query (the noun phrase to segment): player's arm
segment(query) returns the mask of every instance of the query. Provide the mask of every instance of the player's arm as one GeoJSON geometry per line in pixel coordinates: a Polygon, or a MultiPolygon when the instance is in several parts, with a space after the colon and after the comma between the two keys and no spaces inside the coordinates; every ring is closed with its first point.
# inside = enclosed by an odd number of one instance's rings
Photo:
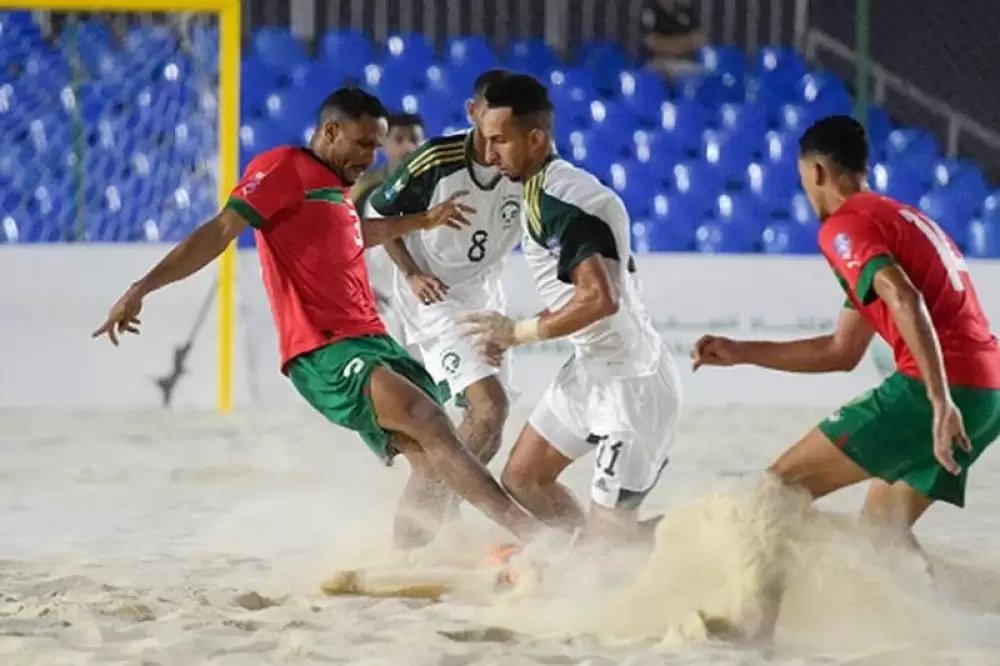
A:
{"type": "Polygon", "coordinates": [[[889,310],[902,338],[913,355],[925,384],[930,402],[935,406],[943,404],[951,399],[940,343],[929,312],[923,297],[902,268],[895,264],[890,264],[883,267],[874,274],[872,281],[873,291],[889,310]]]}
{"type": "Polygon", "coordinates": [[[539,316],[516,323],[515,336],[518,340],[518,344],[568,336],[602,319],[617,314],[619,307],[618,293],[611,281],[607,268],[601,255],[593,254],[581,261],[570,270],[570,276],[574,289],[572,299],[564,306],[555,311],[545,310],[539,316]]]}
{"type": "Polygon", "coordinates": [[[568,303],[559,309],[543,311],[540,315],[515,322],[499,314],[474,315],[469,317],[471,334],[484,337],[486,350],[491,353],[519,345],[570,335],[602,319],[617,314],[619,307],[619,295],[605,264],[606,260],[622,261],[612,232],[605,222],[570,205],[557,202],[551,207],[558,212],[549,219],[547,231],[559,239],[558,279],[574,285],[573,295],[568,303]]]}
{"type": "Polygon", "coordinates": [[[853,370],[860,362],[870,343],[874,333],[873,329],[853,307],[845,307],[840,314],[833,333],[825,335],[791,341],[735,341],[713,336],[705,336],[695,344],[695,370],[702,365],[728,365],[747,364],[780,371],[799,373],[821,373],[853,370]]]}
{"type": "Polygon", "coordinates": [[[93,333],[92,338],[107,334],[114,345],[118,344],[116,332],[138,333],[138,316],[144,296],[174,282],[182,280],[197,272],[217,257],[249,226],[262,229],[275,214],[302,201],[303,193],[295,166],[284,153],[275,151],[264,155],[251,162],[244,177],[234,190],[227,204],[219,214],[195,230],[172,250],[144,276],[130,286],[125,293],[112,307],[104,324],[93,333]]]}
{"type": "MultiPolygon", "coordinates": [[[[394,239],[399,239],[415,231],[431,229],[442,226],[458,229],[469,226],[470,222],[467,216],[475,213],[475,209],[460,200],[467,194],[466,190],[455,193],[448,199],[427,211],[387,218],[367,218],[363,220],[361,227],[366,248],[385,244],[394,239]]],[[[394,255],[387,251],[391,259],[394,255]]]]}
{"type": "Polygon", "coordinates": [[[141,297],[170,284],[187,278],[200,270],[220,255],[248,226],[248,222],[238,213],[230,208],[225,208],[216,216],[193,232],[172,250],[142,278],[132,285],[141,297]]]}

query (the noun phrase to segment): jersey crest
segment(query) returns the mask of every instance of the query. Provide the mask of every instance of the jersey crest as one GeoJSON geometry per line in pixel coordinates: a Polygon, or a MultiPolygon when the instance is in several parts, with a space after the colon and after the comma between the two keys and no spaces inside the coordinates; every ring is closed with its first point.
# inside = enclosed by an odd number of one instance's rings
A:
{"type": "Polygon", "coordinates": [[[521,204],[519,196],[509,196],[502,204],[500,210],[500,216],[503,230],[508,230],[514,225],[518,223],[521,212],[521,204]]]}

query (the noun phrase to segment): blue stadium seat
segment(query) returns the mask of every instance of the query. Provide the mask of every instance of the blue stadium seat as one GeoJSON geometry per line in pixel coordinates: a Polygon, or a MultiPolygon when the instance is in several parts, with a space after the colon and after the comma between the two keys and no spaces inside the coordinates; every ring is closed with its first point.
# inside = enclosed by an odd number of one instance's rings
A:
{"type": "Polygon", "coordinates": [[[558,116],[557,131],[564,131],[568,132],[574,129],[583,129],[589,126],[591,111],[590,105],[594,98],[576,98],[571,90],[565,87],[550,90],[550,99],[557,111],[558,116]]]}
{"type": "Polygon", "coordinates": [[[998,225],[992,222],[978,219],[971,221],[965,234],[966,238],[965,251],[968,257],[993,259],[1000,258],[1000,237],[998,237],[998,225]]]}
{"type": "Polygon", "coordinates": [[[747,168],[746,181],[748,190],[756,198],[758,207],[767,214],[775,214],[787,211],[799,187],[798,175],[781,168],[774,168],[765,163],[753,162],[747,168]]]}
{"type": "MultiPolygon", "coordinates": [[[[595,100],[589,104],[589,126],[593,129],[597,129],[607,132],[612,132],[627,137],[628,130],[636,126],[636,120],[628,108],[622,104],[610,101],[595,100]]],[[[625,138],[623,144],[627,144],[629,139],[625,138]]]]}
{"type": "Polygon", "coordinates": [[[446,44],[444,63],[449,71],[449,77],[459,89],[466,91],[472,88],[476,78],[483,72],[498,66],[498,58],[484,38],[479,36],[461,38],[453,38],[446,44]]]}
{"type": "Polygon", "coordinates": [[[646,220],[642,220],[633,223],[631,232],[633,248],[636,253],[671,252],[681,252],[693,250],[693,233],[687,236],[680,233],[675,229],[646,220]]]}
{"type": "Polygon", "coordinates": [[[794,137],[796,141],[812,123],[819,119],[824,115],[814,106],[805,106],[794,104],[786,104],[781,106],[778,115],[777,125],[780,130],[794,137]]]}
{"type": "Polygon", "coordinates": [[[363,33],[347,29],[329,31],[323,36],[320,48],[320,56],[323,61],[330,63],[331,67],[347,76],[359,79],[363,76],[364,67],[375,60],[375,53],[372,44],[363,33]]]}
{"type": "Polygon", "coordinates": [[[560,66],[559,58],[548,44],[540,39],[531,38],[516,40],[510,44],[505,65],[513,71],[532,74],[541,78],[545,78],[551,70],[560,66]]]}
{"type": "Polygon", "coordinates": [[[791,200],[787,213],[788,219],[806,228],[818,228],[819,222],[811,205],[805,193],[801,191],[795,193],[791,200]]]}
{"type": "Polygon", "coordinates": [[[991,223],[995,226],[1000,224],[1000,190],[996,190],[985,197],[981,207],[983,221],[991,223]]]}
{"type": "Polygon", "coordinates": [[[301,42],[292,34],[288,28],[276,26],[262,26],[255,31],[252,40],[252,52],[259,60],[262,65],[278,73],[286,72],[293,67],[308,60],[305,50],[301,42]]]}
{"type": "Polygon", "coordinates": [[[764,143],[762,150],[762,163],[774,169],[793,174],[797,177],[798,147],[798,138],[794,133],[782,131],[770,131],[765,134],[764,143]]]}
{"type": "Polygon", "coordinates": [[[792,48],[777,46],[765,46],[758,50],[753,68],[755,98],[767,108],[776,109],[782,104],[789,103],[795,99],[797,85],[806,72],[806,66],[801,57],[792,48]]]}
{"type": "Polygon", "coordinates": [[[754,103],[725,103],[718,110],[716,123],[718,128],[731,135],[736,134],[746,134],[759,139],[768,133],[769,127],[766,110],[761,106],[754,103]]]}
{"type": "Polygon", "coordinates": [[[288,130],[280,128],[266,119],[254,119],[243,122],[239,131],[239,141],[241,153],[245,153],[248,161],[261,152],[265,151],[283,144],[291,138],[291,134],[288,130]]]}
{"type": "MultiPolygon", "coordinates": [[[[377,49],[364,33],[339,29],[323,34],[314,60],[286,27],[256,29],[241,63],[240,168],[261,151],[284,143],[305,141],[315,122],[315,110],[328,92],[352,79],[378,95],[391,110],[421,113],[431,134],[466,127],[464,104],[476,75],[501,60],[512,69],[534,73],[547,81],[557,111],[556,140],[561,152],[617,189],[631,212],[636,251],[762,252],[772,254],[815,252],[816,219],[797,182],[797,139],[807,126],[825,114],[851,112],[852,99],[844,83],[828,72],[808,70],[802,58],[789,47],[767,46],[748,57],[732,46],[707,46],[700,53],[701,73],[677,77],[673,90],[656,73],[631,67],[621,46],[599,42],[575,45],[576,57],[564,62],[541,39],[516,40],[499,59],[483,36],[450,38],[439,55],[423,35],[395,35],[377,49]]],[[[176,32],[161,25],[131,26],[120,45],[106,23],[94,17],[69,22],[57,39],[49,40],[29,13],[0,13],[0,242],[31,242],[85,236],[112,241],[176,240],[214,211],[214,188],[193,177],[206,153],[217,148],[216,126],[199,110],[219,103],[194,73],[217,67],[218,28],[199,23],[181,44],[176,32]],[[66,187],[81,170],[87,174],[84,211],[66,187]],[[47,216],[58,210],[69,220],[86,219],[85,229],[62,229],[47,216]],[[133,202],[159,199],[166,190],[175,192],[162,214],[133,202]],[[85,126],[82,159],[70,133],[76,118],[85,126]],[[85,83],[74,84],[72,62],[83,65],[85,83]]],[[[977,257],[994,255],[1000,219],[1000,190],[992,194],[982,171],[968,160],[941,158],[935,138],[921,129],[895,126],[882,108],[871,106],[868,117],[872,167],[869,181],[874,190],[923,207],[977,257]]]]}
{"type": "Polygon", "coordinates": [[[649,193],[656,190],[660,185],[660,178],[640,164],[632,161],[621,160],[611,164],[605,173],[598,173],[602,180],[621,197],[633,218],[644,218],[650,215],[650,204],[649,193]]]}
{"type": "Polygon", "coordinates": [[[707,130],[703,133],[700,151],[701,158],[718,174],[718,179],[724,183],[742,180],[754,153],[754,137],[742,134],[727,134],[718,132],[714,130],[707,130]]]}
{"type": "Polygon", "coordinates": [[[730,233],[744,233],[750,236],[757,236],[764,225],[764,217],[754,197],[748,193],[724,193],[715,198],[712,217],[715,221],[728,225],[733,229],[730,233]]]}
{"type": "Polygon", "coordinates": [[[891,197],[908,204],[917,205],[924,191],[924,187],[917,173],[903,162],[881,162],[872,165],[869,174],[869,183],[872,190],[891,197]]]}
{"type": "Polygon", "coordinates": [[[670,234],[682,244],[688,245],[692,243],[696,229],[701,224],[703,212],[695,201],[675,193],[661,192],[654,196],[649,206],[650,214],[650,223],[665,234],[670,234]]]}
{"type": "Polygon", "coordinates": [[[797,103],[812,110],[813,117],[819,117],[837,114],[849,114],[852,110],[852,102],[845,85],[836,77],[831,74],[823,72],[806,73],[797,84],[797,103]]]}
{"type": "Polygon", "coordinates": [[[806,227],[792,221],[776,221],[767,225],[761,233],[761,239],[760,243],[762,252],[766,254],[813,254],[816,250],[816,236],[806,227]]]}
{"type": "Polygon", "coordinates": [[[708,221],[698,227],[695,236],[695,248],[698,252],[711,254],[722,253],[748,253],[754,251],[754,241],[742,230],[733,228],[729,225],[715,221],[708,221]]]}
{"type": "Polygon", "coordinates": [[[469,66],[477,68],[481,71],[498,66],[498,58],[484,36],[471,36],[449,39],[445,48],[445,59],[450,65],[469,66]]]}
{"type": "Polygon", "coordinates": [[[892,123],[885,110],[877,106],[872,106],[868,108],[866,130],[869,136],[870,150],[870,157],[874,160],[880,160],[885,157],[883,153],[885,144],[889,135],[894,128],[892,123]]]}
{"type": "Polygon", "coordinates": [[[958,197],[950,189],[942,188],[929,191],[918,200],[919,208],[947,232],[954,237],[959,238],[964,235],[967,218],[962,213],[958,197]]]}
{"type": "Polygon", "coordinates": [[[884,149],[887,159],[901,158],[918,162],[936,161],[939,157],[939,153],[936,142],[930,134],[914,128],[892,130],[888,135],[884,149]]]}
{"type": "Polygon", "coordinates": [[[704,74],[690,74],[678,76],[675,81],[676,93],[679,98],[696,101],[709,109],[716,109],[724,103],[742,102],[746,97],[746,87],[744,78],[732,74],[724,73],[718,74],[706,73],[704,74]]]}
{"type": "Polygon", "coordinates": [[[572,150],[583,150],[590,153],[598,153],[609,161],[615,161],[620,159],[632,157],[634,153],[631,149],[630,137],[619,131],[614,131],[614,127],[599,125],[583,130],[576,130],[570,133],[568,140],[569,145],[572,150]]]}
{"type": "Polygon", "coordinates": [[[575,49],[576,55],[575,60],[581,68],[588,70],[592,73],[598,91],[602,94],[613,94],[618,87],[618,74],[630,66],[630,58],[621,45],[617,42],[598,41],[594,42],[580,42],[575,49]]]}
{"type": "Polygon", "coordinates": [[[987,182],[982,173],[976,165],[968,161],[956,158],[947,158],[938,162],[933,168],[933,187],[938,188],[947,188],[953,192],[962,217],[970,218],[980,210],[981,203],[989,193],[987,182]]]}
{"type": "Polygon", "coordinates": [[[675,165],[669,174],[672,190],[690,200],[697,209],[706,212],[712,208],[716,197],[722,189],[724,183],[720,181],[717,173],[701,160],[681,162],[675,165]]]}
{"type": "Polygon", "coordinates": [[[654,126],[659,119],[661,106],[669,98],[669,92],[660,76],[653,72],[646,70],[626,70],[619,73],[616,96],[632,113],[641,124],[648,126],[654,126]]]}
{"type": "Polygon", "coordinates": [[[243,113],[256,113],[262,109],[269,95],[279,87],[279,76],[267,67],[254,55],[243,59],[241,63],[241,83],[240,87],[241,109],[243,113]]]}
{"type": "Polygon", "coordinates": [[[549,73],[548,84],[551,90],[555,93],[564,95],[576,102],[588,102],[598,97],[596,86],[591,72],[581,68],[562,68],[553,70],[549,73]]]}
{"type": "Polygon", "coordinates": [[[630,151],[637,161],[661,172],[667,172],[683,158],[683,152],[671,134],[656,130],[652,131],[637,130],[633,133],[630,151]]]}
{"type": "Polygon", "coordinates": [[[698,61],[705,72],[721,75],[728,74],[743,78],[746,72],[746,60],[742,51],[736,47],[724,45],[706,45],[699,50],[698,61]]]}
{"type": "Polygon", "coordinates": [[[700,147],[702,134],[707,126],[710,117],[708,111],[699,103],[689,100],[664,102],[661,106],[658,127],[664,132],[672,136],[675,143],[684,150],[695,150],[700,147]]]}
{"type": "Polygon", "coordinates": [[[382,51],[382,61],[386,63],[396,60],[406,60],[414,69],[425,70],[434,61],[435,57],[434,49],[425,35],[416,33],[401,33],[390,36],[387,40],[382,51]]]}
{"type": "Polygon", "coordinates": [[[321,100],[343,84],[349,74],[334,66],[327,59],[308,60],[295,65],[288,70],[288,77],[293,87],[314,92],[321,100]]]}

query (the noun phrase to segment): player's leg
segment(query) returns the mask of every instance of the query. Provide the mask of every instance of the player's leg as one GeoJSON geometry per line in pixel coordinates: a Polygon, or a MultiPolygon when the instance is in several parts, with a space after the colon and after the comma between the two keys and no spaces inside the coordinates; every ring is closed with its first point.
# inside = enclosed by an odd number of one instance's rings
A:
{"type": "Polygon", "coordinates": [[[499,450],[502,439],[503,428],[509,412],[509,399],[505,384],[508,367],[497,368],[486,362],[468,337],[463,336],[457,324],[453,333],[421,345],[421,354],[426,368],[439,383],[445,383],[451,396],[460,397],[463,415],[458,431],[459,437],[474,454],[484,463],[490,462],[499,450]]]}
{"type": "MultiPolygon", "coordinates": [[[[781,457],[770,469],[786,483],[804,488],[815,498],[868,478],[876,479],[864,509],[871,515],[896,516],[909,529],[934,501],[940,500],[960,506],[964,505],[964,491],[968,467],[1000,432],[1000,392],[953,388],[953,396],[961,411],[974,446],[972,455],[959,451],[956,456],[963,468],[961,475],[952,475],[939,465],[933,456],[932,409],[921,381],[896,373],[880,385],[839,410],[821,423],[781,457]]],[[[769,603],[775,617],[780,595],[769,603]]]]}
{"type": "MultiPolygon", "coordinates": [[[[574,459],[592,451],[593,445],[581,445],[587,438],[576,436],[564,429],[555,430],[551,427],[547,428],[548,432],[559,432],[554,438],[563,444],[558,449],[530,422],[524,425],[501,475],[501,484],[516,500],[538,519],[555,528],[570,532],[583,526],[585,513],[572,492],[558,481],[559,476],[574,459]],[[571,451],[574,457],[567,456],[563,451],[571,451]]],[[[538,422],[537,416],[532,420],[538,422]]]]}
{"type": "Polygon", "coordinates": [[[402,376],[384,366],[372,370],[369,385],[371,400],[379,426],[385,430],[405,435],[409,439],[401,441],[417,446],[435,473],[455,492],[500,525],[521,539],[527,539],[536,531],[537,523],[511,500],[485,467],[464,445],[457,437],[445,412],[427,393],[402,376]]]}
{"type": "Polygon", "coordinates": [[[455,494],[435,471],[428,457],[420,448],[418,444],[397,433],[393,436],[392,445],[403,454],[410,466],[410,474],[399,501],[394,523],[394,543],[399,548],[413,548],[425,546],[437,536],[448,514],[448,509],[454,504],[455,494]]]}
{"type": "Polygon", "coordinates": [[[638,517],[641,504],[658,483],[668,462],[669,452],[676,437],[681,401],[678,373],[672,359],[664,355],[656,373],[644,376],[615,380],[597,387],[590,410],[595,431],[607,433],[602,439],[595,458],[594,477],[591,491],[592,501],[585,533],[585,538],[615,541],[648,541],[652,531],[649,525],[640,524],[638,517]]]}
{"type": "Polygon", "coordinates": [[[453,490],[518,537],[527,538],[538,524],[514,503],[484,467],[457,438],[448,418],[434,396],[437,386],[420,364],[388,336],[369,336],[361,338],[340,341],[298,358],[289,364],[288,374],[293,384],[311,404],[333,422],[357,432],[373,452],[388,463],[398,452],[393,444],[407,449],[407,454],[419,449],[436,475],[453,490]],[[390,435],[406,436],[394,442],[390,441],[390,435]]]}
{"type": "Polygon", "coordinates": [[[550,525],[569,532],[583,525],[585,514],[571,491],[557,480],[571,462],[594,451],[597,443],[590,435],[586,410],[589,391],[575,362],[571,359],[559,371],[533,411],[515,443],[501,476],[501,482],[510,494],[533,515],[550,525]]]}

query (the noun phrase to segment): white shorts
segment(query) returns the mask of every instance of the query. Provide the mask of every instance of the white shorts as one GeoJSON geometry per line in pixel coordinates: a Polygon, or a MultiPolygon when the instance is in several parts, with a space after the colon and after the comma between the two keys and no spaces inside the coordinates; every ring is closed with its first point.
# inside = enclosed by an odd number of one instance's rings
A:
{"type": "Polygon", "coordinates": [[[438,383],[447,382],[451,397],[457,395],[473,384],[485,378],[496,376],[507,391],[510,401],[515,398],[511,384],[511,369],[510,354],[505,355],[503,363],[499,369],[487,363],[475,347],[475,341],[458,331],[439,338],[418,343],[425,368],[438,383]]]}
{"type": "Polygon", "coordinates": [[[678,372],[672,357],[664,350],[655,373],[643,376],[599,381],[589,379],[575,356],[562,367],[529,418],[529,424],[557,450],[572,461],[596,451],[591,497],[596,504],[610,508],[636,508],[657,483],[668,460],[668,454],[676,435],[681,399],[678,372]]]}

